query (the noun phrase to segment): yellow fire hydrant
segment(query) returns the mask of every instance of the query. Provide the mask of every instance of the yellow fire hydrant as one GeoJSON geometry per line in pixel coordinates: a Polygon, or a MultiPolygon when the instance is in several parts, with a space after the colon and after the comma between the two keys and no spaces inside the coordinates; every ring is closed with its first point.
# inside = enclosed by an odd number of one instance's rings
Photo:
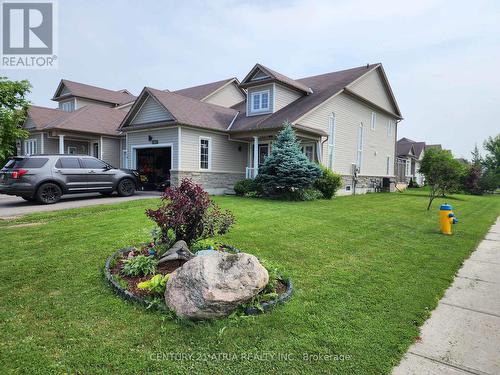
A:
{"type": "Polygon", "coordinates": [[[440,206],[440,228],[442,233],[447,235],[451,235],[452,233],[452,225],[457,223],[458,221],[455,216],[452,210],[452,206],[450,205],[445,203],[440,206]]]}

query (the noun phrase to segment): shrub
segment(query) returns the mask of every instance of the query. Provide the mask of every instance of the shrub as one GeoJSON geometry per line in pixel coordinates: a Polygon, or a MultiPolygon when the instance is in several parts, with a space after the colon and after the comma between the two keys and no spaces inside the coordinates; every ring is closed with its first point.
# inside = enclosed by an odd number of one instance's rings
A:
{"type": "Polygon", "coordinates": [[[314,188],[320,191],[325,199],[331,199],[335,194],[342,184],[342,179],[341,175],[335,173],[331,170],[321,165],[322,174],[313,184],[314,188]]]}
{"type": "Polygon", "coordinates": [[[254,193],[258,192],[259,188],[259,187],[257,183],[254,179],[245,179],[243,180],[237,181],[234,186],[234,188],[236,195],[240,196],[244,196],[248,194],[249,193],[254,193]]]}
{"type": "Polygon", "coordinates": [[[198,241],[192,245],[191,250],[192,252],[196,252],[202,250],[206,250],[210,248],[214,249],[215,250],[220,248],[221,244],[221,243],[213,239],[204,239],[198,241]]]}
{"type": "Polygon", "coordinates": [[[130,276],[144,276],[155,273],[158,261],[155,258],[151,256],[140,255],[135,257],[128,259],[124,261],[124,265],[121,272],[125,275],[130,276]]]}
{"type": "Polygon", "coordinates": [[[137,288],[147,290],[151,293],[157,295],[163,295],[165,292],[167,282],[171,274],[161,275],[163,274],[157,274],[150,279],[146,281],[137,284],[137,288]]]}
{"type": "Polygon", "coordinates": [[[146,215],[157,224],[161,232],[160,236],[162,242],[170,245],[179,240],[184,240],[190,246],[197,241],[219,235],[225,234],[235,222],[235,218],[231,212],[227,210],[223,211],[212,201],[208,193],[204,191],[202,187],[189,179],[183,179],[179,187],[175,188],[168,188],[162,196],[162,205],[156,210],[147,210],[146,215]]]}
{"type": "Polygon", "coordinates": [[[294,191],[310,188],[316,179],[321,176],[321,170],[319,166],[309,161],[300,148],[300,144],[290,123],[285,122],[283,129],[279,132],[273,145],[271,153],[265,160],[263,164],[259,169],[256,181],[262,188],[264,193],[269,196],[280,196],[285,197],[291,192],[293,197],[294,191]]]}

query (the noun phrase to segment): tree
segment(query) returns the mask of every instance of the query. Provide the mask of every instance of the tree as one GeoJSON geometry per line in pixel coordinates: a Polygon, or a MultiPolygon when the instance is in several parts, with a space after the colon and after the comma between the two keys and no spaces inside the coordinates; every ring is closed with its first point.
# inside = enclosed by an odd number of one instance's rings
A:
{"type": "Polygon", "coordinates": [[[305,154],[300,150],[300,144],[290,123],[285,122],[282,129],[278,134],[275,141],[272,146],[271,154],[266,158],[263,164],[259,169],[256,181],[263,189],[265,194],[271,196],[282,196],[291,198],[300,191],[311,187],[314,182],[322,173],[319,166],[309,161],[305,154]]]}
{"type": "Polygon", "coordinates": [[[461,176],[464,174],[464,166],[458,161],[453,158],[451,152],[444,150],[432,149],[428,149],[425,153],[420,166],[419,172],[423,174],[429,189],[429,203],[426,210],[429,210],[435,197],[439,194],[443,196],[451,192],[459,186],[461,176]]]}
{"type": "Polygon", "coordinates": [[[485,170],[481,179],[480,185],[487,191],[495,191],[500,185],[500,133],[494,137],[489,137],[484,143],[484,147],[488,153],[484,156],[483,163],[485,170]]]}
{"type": "Polygon", "coordinates": [[[475,144],[475,146],[472,152],[471,151],[472,157],[472,165],[476,166],[480,166],[481,165],[483,161],[478,148],[477,144],[475,144]]]}
{"type": "Polygon", "coordinates": [[[0,163],[2,167],[8,157],[13,155],[15,151],[15,143],[17,139],[27,138],[28,132],[22,129],[22,125],[27,115],[30,103],[25,96],[30,92],[31,86],[28,80],[16,81],[12,81],[4,77],[0,77],[0,163]]]}

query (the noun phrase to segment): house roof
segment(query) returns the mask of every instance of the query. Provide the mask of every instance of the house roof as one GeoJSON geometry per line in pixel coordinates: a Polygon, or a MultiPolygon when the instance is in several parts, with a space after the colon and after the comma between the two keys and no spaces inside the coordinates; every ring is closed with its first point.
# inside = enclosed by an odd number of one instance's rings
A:
{"type": "Polygon", "coordinates": [[[243,80],[239,87],[248,87],[253,85],[260,84],[270,81],[277,81],[307,94],[311,94],[313,91],[312,89],[302,82],[290,78],[280,73],[273,70],[262,65],[257,63],[251,70],[243,80]],[[252,76],[259,70],[263,72],[269,77],[257,80],[251,80],[252,76]]]}
{"type": "Polygon", "coordinates": [[[379,63],[350,69],[314,76],[298,79],[297,81],[312,89],[313,94],[302,97],[293,102],[293,105],[289,105],[274,113],[255,116],[246,117],[246,103],[240,103],[232,108],[241,111],[231,128],[231,132],[237,132],[264,129],[281,128],[284,121],[294,122],[301,117],[334,95],[340,92],[347,86],[369,72],[381,65],[379,63]]]}
{"type": "Polygon", "coordinates": [[[29,109],[28,115],[35,125],[35,129],[40,131],[54,129],[83,132],[104,135],[110,135],[115,136],[119,135],[118,127],[126,114],[124,111],[99,105],[87,105],[73,112],[67,112],[55,109],[33,106],[29,109]]]}
{"type": "Polygon", "coordinates": [[[118,136],[119,132],[118,127],[125,116],[126,112],[117,109],[104,107],[100,105],[87,105],[73,112],[67,112],[68,116],[62,116],[46,125],[43,129],[58,129],[63,130],[85,132],[97,134],[118,136]]]}
{"type": "Polygon", "coordinates": [[[79,97],[108,103],[118,105],[133,101],[136,97],[127,90],[125,89],[115,91],[95,86],[62,79],[60,82],[52,100],[58,101],[68,97],[79,97]],[[68,89],[70,93],[61,95],[62,90],[65,86],[68,89]]]}
{"type": "Polygon", "coordinates": [[[425,148],[426,146],[425,142],[417,142],[408,138],[404,137],[397,141],[397,152],[398,156],[404,156],[409,155],[409,153],[411,149],[412,146],[413,148],[413,155],[419,158],[422,152],[425,148]]]}
{"type": "MultiPolygon", "coordinates": [[[[129,112],[123,121],[121,127],[126,127],[129,119],[132,119],[135,114],[140,108],[141,103],[146,99],[147,95],[151,95],[155,99],[174,117],[174,121],[170,121],[169,124],[176,123],[217,130],[226,130],[237,114],[236,110],[204,102],[173,92],[167,92],[149,87],[145,87],[139,96],[139,98],[129,112]]],[[[145,124],[146,127],[155,126],[155,124],[145,124]]],[[[140,126],[134,125],[135,128],[140,126]]]]}
{"type": "Polygon", "coordinates": [[[59,118],[66,117],[70,114],[69,113],[58,109],[49,108],[38,106],[31,106],[28,111],[28,117],[35,126],[29,130],[43,130],[44,127],[51,122],[59,118]]]}
{"type": "Polygon", "coordinates": [[[189,97],[198,100],[202,100],[209,96],[230,82],[235,81],[238,85],[239,81],[234,77],[223,80],[196,86],[186,88],[174,91],[174,93],[189,97]]]}

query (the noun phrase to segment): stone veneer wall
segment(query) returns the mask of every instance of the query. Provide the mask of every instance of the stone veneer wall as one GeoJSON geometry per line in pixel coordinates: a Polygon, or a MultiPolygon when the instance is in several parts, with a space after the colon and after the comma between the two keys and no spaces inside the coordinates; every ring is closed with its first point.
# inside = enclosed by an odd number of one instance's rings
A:
{"type": "Polygon", "coordinates": [[[223,172],[187,171],[178,171],[172,170],[170,174],[172,186],[178,186],[183,178],[190,178],[197,183],[201,184],[205,190],[211,194],[220,195],[225,194],[227,190],[231,191],[236,181],[241,180],[245,178],[245,173],[223,172]]]}
{"type": "MultiPolygon", "coordinates": [[[[375,192],[374,185],[382,185],[383,177],[377,176],[358,176],[357,179],[356,190],[356,194],[364,194],[370,192],[375,192]]],[[[343,181],[342,186],[337,193],[337,195],[351,195],[353,192],[353,179],[351,175],[343,175],[342,178],[343,181]],[[345,189],[350,186],[350,191],[345,189]]],[[[392,193],[395,189],[394,178],[390,178],[391,182],[390,186],[390,190],[392,193]]]]}

